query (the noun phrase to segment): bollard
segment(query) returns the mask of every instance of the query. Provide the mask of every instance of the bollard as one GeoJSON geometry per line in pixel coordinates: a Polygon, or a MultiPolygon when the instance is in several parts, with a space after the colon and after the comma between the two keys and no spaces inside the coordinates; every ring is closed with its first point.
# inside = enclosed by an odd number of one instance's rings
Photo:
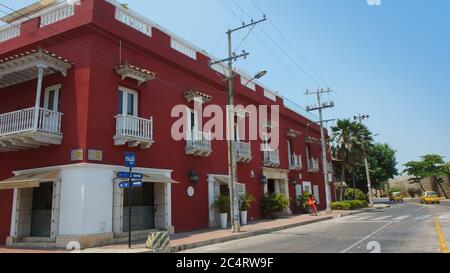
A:
{"type": "Polygon", "coordinates": [[[159,232],[155,232],[150,234],[146,242],[146,247],[149,249],[153,250],[153,252],[170,252],[170,239],[169,235],[167,231],[163,231],[159,232]]]}

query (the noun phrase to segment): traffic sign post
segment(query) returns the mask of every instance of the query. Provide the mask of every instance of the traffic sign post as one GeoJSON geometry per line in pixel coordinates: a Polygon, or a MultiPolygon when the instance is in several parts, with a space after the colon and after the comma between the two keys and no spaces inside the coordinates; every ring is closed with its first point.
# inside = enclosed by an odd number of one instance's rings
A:
{"type": "Polygon", "coordinates": [[[125,166],[129,168],[129,172],[128,177],[129,181],[128,188],[128,206],[129,210],[128,221],[128,245],[130,249],[131,247],[131,237],[132,229],[131,225],[132,221],[131,222],[132,214],[132,186],[131,188],[132,182],[132,168],[137,166],[136,165],[136,154],[134,153],[129,152],[125,152],[124,157],[125,166]]]}

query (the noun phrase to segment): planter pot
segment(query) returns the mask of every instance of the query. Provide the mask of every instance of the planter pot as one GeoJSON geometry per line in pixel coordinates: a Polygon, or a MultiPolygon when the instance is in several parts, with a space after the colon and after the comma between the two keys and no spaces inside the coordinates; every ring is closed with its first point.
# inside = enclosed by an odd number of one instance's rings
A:
{"type": "Polygon", "coordinates": [[[241,211],[240,214],[241,224],[243,225],[247,225],[247,213],[248,215],[247,211],[241,211]]]}
{"type": "Polygon", "coordinates": [[[228,214],[226,213],[221,213],[220,216],[220,225],[222,229],[226,229],[228,225],[227,221],[228,219],[228,214]]]}

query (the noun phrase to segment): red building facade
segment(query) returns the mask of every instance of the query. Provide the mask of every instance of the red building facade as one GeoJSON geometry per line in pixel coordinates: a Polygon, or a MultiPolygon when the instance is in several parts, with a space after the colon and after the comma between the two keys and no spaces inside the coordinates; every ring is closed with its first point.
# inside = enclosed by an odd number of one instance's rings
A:
{"type": "MultiPolygon", "coordinates": [[[[39,7],[24,17],[11,19],[7,26],[0,28],[0,180],[5,180],[0,188],[0,244],[20,244],[25,237],[48,237],[50,243],[62,246],[68,241],[91,236],[91,240],[82,241],[84,246],[108,243],[122,236],[127,228],[122,224],[126,217],[125,207],[127,196],[114,181],[115,172],[122,170],[124,151],[136,152],[138,170],[146,174],[147,182],[155,185],[142,189],[142,196],[150,193],[153,197],[149,204],[144,196],[138,205],[143,209],[132,214],[145,215],[152,206],[152,219],[137,224],[143,230],[154,228],[167,228],[175,233],[216,226],[218,219],[216,211],[211,208],[212,201],[226,190],[227,164],[227,142],[222,140],[208,141],[202,138],[201,126],[190,124],[193,130],[200,130],[200,141],[173,140],[170,127],[180,118],[170,116],[174,105],[185,105],[192,109],[194,101],[202,100],[204,106],[213,105],[226,106],[226,86],[223,80],[225,71],[219,66],[210,68],[209,63],[212,58],[186,42],[137,14],[112,1],[94,0],[82,0],[74,5],[64,2],[39,7]],[[49,226],[38,225],[35,219],[51,219],[49,226]],[[194,184],[189,178],[194,171],[199,180],[194,184]],[[48,195],[42,185],[46,183],[51,189],[48,195]],[[43,72],[40,88],[39,79],[40,64],[43,72]],[[39,105],[36,110],[36,101],[39,88],[40,94],[39,105]]],[[[319,126],[289,108],[277,94],[258,84],[245,84],[249,77],[239,72],[235,80],[236,104],[279,106],[279,149],[271,157],[260,150],[261,141],[242,141],[242,151],[238,168],[238,181],[256,200],[249,209],[249,221],[263,218],[261,203],[265,193],[272,191],[288,195],[292,198],[289,213],[297,213],[295,197],[302,190],[312,191],[317,197],[322,209],[326,208],[325,185],[322,169],[320,145],[315,141],[320,139],[319,126]],[[270,185],[260,183],[263,175],[269,180],[270,185]]]]}

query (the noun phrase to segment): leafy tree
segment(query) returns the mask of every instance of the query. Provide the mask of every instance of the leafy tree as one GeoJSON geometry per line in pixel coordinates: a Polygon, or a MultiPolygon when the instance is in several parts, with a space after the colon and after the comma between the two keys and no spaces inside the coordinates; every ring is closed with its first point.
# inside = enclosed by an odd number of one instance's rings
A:
{"type": "MultiPolygon", "coordinates": [[[[348,118],[343,120],[338,120],[336,126],[332,127],[331,144],[332,142],[331,151],[332,155],[337,159],[342,161],[341,181],[344,181],[347,168],[351,168],[353,165],[362,160],[367,156],[372,139],[372,135],[366,126],[360,123],[351,121],[348,118]]],[[[340,188],[340,199],[343,200],[343,187],[340,188]]]]}
{"type": "MultiPolygon", "coordinates": [[[[378,144],[371,145],[368,153],[369,173],[373,188],[380,189],[385,182],[399,174],[397,167],[396,155],[396,151],[387,144],[376,143],[378,144]]],[[[367,182],[365,163],[359,162],[353,166],[354,176],[358,188],[364,192],[367,192],[367,182]]],[[[351,179],[348,175],[346,179],[351,179]]]]}
{"type": "Polygon", "coordinates": [[[450,174],[450,168],[447,163],[445,165],[444,157],[439,155],[433,154],[422,156],[420,161],[412,161],[405,164],[405,172],[413,177],[410,181],[410,183],[419,183],[424,191],[423,186],[420,181],[425,178],[430,177],[435,184],[440,188],[446,198],[448,199],[447,193],[445,191],[442,184],[445,181],[440,177],[445,176],[450,174]]]}

